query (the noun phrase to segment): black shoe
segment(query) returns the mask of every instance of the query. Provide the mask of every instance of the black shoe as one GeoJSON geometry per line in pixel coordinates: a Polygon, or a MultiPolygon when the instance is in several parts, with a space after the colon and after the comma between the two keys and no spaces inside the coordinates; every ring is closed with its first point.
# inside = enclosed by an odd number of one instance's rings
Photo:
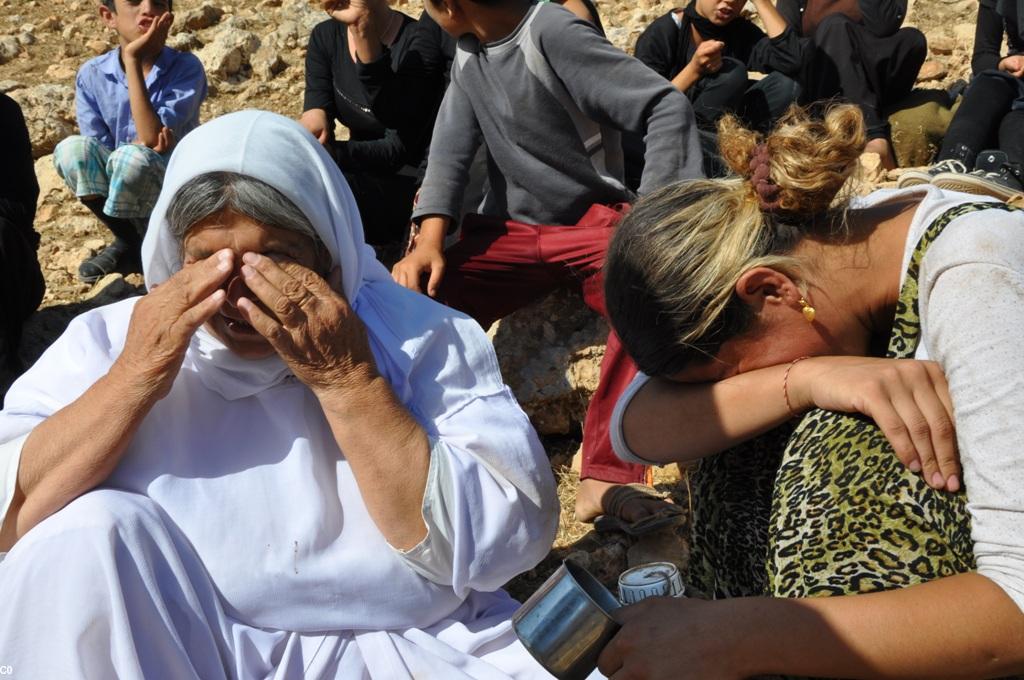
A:
{"type": "Polygon", "coordinates": [[[1004,152],[997,150],[989,150],[979,153],[974,171],[967,173],[945,173],[938,176],[933,180],[933,184],[947,190],[990,196],[1006,201],[1019,194],[1024,193],[1024,172],[1018,164],[1010,162],[1004,152]]]}
{"type": "Polygon", "coordinates": [[[933,183],[938,176],[953,173],[967,173],[969,168],[975,167],[977,154],[963,143],[956,145],[949,157],[924,170],[912,170],[902,173],[897,183],[898,189],[923,184],[933,183]]]}
{"type": "Polygon", "coordinates": [[[128,260],[133,249],[129,244],[120,239],[115,239],[113,243],[102,250],[94,256],[82,262],[78,270],[79,279],[85,283],[92,284],[109,274],[116,271],[123,260],[128,260]]]}
{"type": "Polygon", "coordinates": [[[897,184],[897,188],[903,188],[930,183],[938,176],[945,173],[967,173],[967,166],[962,162],[955,159],[948,159],[937,163],[928,168],[911,170],[905,172],[900,175],[897,184]]]}

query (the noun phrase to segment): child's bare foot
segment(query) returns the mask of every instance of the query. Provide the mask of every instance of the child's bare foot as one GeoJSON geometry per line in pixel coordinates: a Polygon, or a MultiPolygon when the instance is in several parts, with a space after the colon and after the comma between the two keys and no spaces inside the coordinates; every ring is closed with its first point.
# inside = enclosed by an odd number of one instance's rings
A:
{"type": "Polygon", "coordinates": [[[885,170],[891,170],[896,168],[897,164],[890,142],[884,138],[877,138],[869,140],[866,144],[864,151],[878,154],[880,158],[882,166],[885,170]]]}
{"type": "MultiPolygon", "coordinates": [[[[605,504],[610,492],[623,485],[589,478],[581,481],[578,485],[575,508],[575,517],[578,521],[588,523],[593,522],[596,517],[605,514],[605,504]]],[[[638,494],[621,504],[618,514],[618,518],[629,524],[648,518],[665,509],[668,501],[653,496],[645,497],[638,494]]]]}

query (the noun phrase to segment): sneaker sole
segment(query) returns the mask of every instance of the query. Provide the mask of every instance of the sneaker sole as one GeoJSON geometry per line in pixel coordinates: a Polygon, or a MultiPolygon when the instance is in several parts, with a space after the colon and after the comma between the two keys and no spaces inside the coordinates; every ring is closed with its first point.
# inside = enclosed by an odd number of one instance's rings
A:
{"type": "Polygon", "coordinates": [[[988,196],[1006,201],[1023,193],[1000,184],[986,181],[966,174],[952,173],[947,174],[943,173],[937,176],[932,182],[936,186],[945,190],[988,196]]]}
{"type": "Polygon", "coordinates": [[[928,184],[932,182],[932,176],[924,171],[909,171],[901,174],[897,182],[897,188],[904,188],[928,184]]]}

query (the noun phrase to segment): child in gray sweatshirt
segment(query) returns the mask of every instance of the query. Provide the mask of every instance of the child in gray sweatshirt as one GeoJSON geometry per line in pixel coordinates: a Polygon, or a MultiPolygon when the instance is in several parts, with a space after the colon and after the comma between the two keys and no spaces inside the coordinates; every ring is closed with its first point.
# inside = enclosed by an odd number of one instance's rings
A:
{"type": "MultiPolygon", "coordinates": [[[[620,131],[643,134],[646,144],[645,169],[639,189],[640,195],[674,181],[702,177],[701,154],[693,112],[687,99],[658,74],[610,44],[596,29],[559,5],[518,0],[425,0],[426,10],[446,32],[460,38],[449,85],[435,125],[425,179],[412,217],[420,226],[411,252],[392,269],[396,282],[418,291],[426,278],[426,293],[476,318],[483,327],[561,286],[580,288],[588,305],[604,314],[604,299],[601,272],[607,242],[622,211],[634,197],[624,184],[620,131]],[[459,242],[443,252],[444,235],[458,218],[470,169],[480,145],[487,147],[489,191],[479,214],[465,217],[459,242]]],[[[644,480],[645,468],[620,462],[611,449],[606,427],[617,396],[631,380],[636,368],[611,336],[603,363],[601,380],[584,425],[583,487],[576,514],[585,521],[604,513],[602,499],[611,486],[644,480]]],[[[628,522],[647,518],[664,504],[626,504],[620,512],[628,522]]]]}

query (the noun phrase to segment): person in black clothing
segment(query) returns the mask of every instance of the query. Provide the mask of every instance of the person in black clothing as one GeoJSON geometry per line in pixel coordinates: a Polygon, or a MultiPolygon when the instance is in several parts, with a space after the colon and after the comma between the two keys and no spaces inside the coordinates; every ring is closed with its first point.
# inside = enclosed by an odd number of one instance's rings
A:
{"type": "Polygon", "coordinates": [[[691,100],[698,123],[702,128],[713,130],[719,118],[726,112],[738,113],[748,124],[765,131],[797,98],[799,86],[794,79],[800,76],[801,48],[798,36],[786,24],[769,0],[754,2],[768,30],[767,34],[738,13],[746,1],[726,0],[693,0],[686,8],[673,10],[653,22],[640,36],[636,45],[635,56],[670,81],[691,100]],[[753,83],[748,82],[747,70],[765,73],[766,77],[753,83]]]}
{"type": "Polygon", "coordinates": [[[927,53],[927,40],[917,28],[901,27],[907,12],[908,0],[778,0],[777,9],[793,29],[809,40],[802,80],[804,102],[812,102],[839,97],[858,105],[864,113],[868,142],[865,150],[878,153],[885,168],[896,168],[886,110],[910,93],[927,53]]]}
{"type": "Polygon", "coordinates": [[[33,227],[39,188],[35,175],[29,134],[20,108],[16,102],[5,94],[0,93],[0,158],[5,159],[0,165],[0,370],[17,368],[17,350],[24,320],[35,311],[42,299],[45,287],[36,252],[40,239],[33,227]]]}
{"type": "Polygon", "coordinates": [[[1006,200],[1024,190],[1024,0],[980,0],[972,62],[974,77],[947,131],[935,165],[928,170],[907,172],[900,178],[899,187],[930,182],[946,189],[989,195],[1006,200]],[[1009,47],[1008,55],[1003,56],[1001,51],[1005,33],[1009,47]]]}
{"type": "Polygon", "coordinates": [[[325,145],[345,175],[358,203],[368,243],[379,245],[397,242],[405,235],[429,137],[444,88],[444,57],[440,43],[429,27],[389,7],[381,0],[365,2],[324,2],[331,18],[315,27],[310,38],[306,59],[306,88],[301,123],[325,145]],[[350,140],[334,140],[333,130],[336,119],[350,130],[350,140]],[[397,79],[399,87],[386,86],[391,79],[397,79]]]}
{"type": "MultiPolygon", "coordinates": [[[[767,33],[739,14],[746,0],[693,0],[683,9],[675,9],[655,20],[640,36],[635,47],[635,56],[672,83],[691,100],[702,137],[707,175],[720,174],[715,131],[718,119],[727,112],[736,113],[751,127],[765,132],[797,99],[801,90],[797,80],[801,72],[802,48],[799,37],[786,23],[769,0],[755,0],[755,5],[767,29],[767,33]],[[748,71],[764,72],[766,77],[753,82],[748,79],[748,71]]],[[[634,135],[624,141],[627,160],[627,182],[636,182],[642,172],[643,142],[634,135]]]]}

